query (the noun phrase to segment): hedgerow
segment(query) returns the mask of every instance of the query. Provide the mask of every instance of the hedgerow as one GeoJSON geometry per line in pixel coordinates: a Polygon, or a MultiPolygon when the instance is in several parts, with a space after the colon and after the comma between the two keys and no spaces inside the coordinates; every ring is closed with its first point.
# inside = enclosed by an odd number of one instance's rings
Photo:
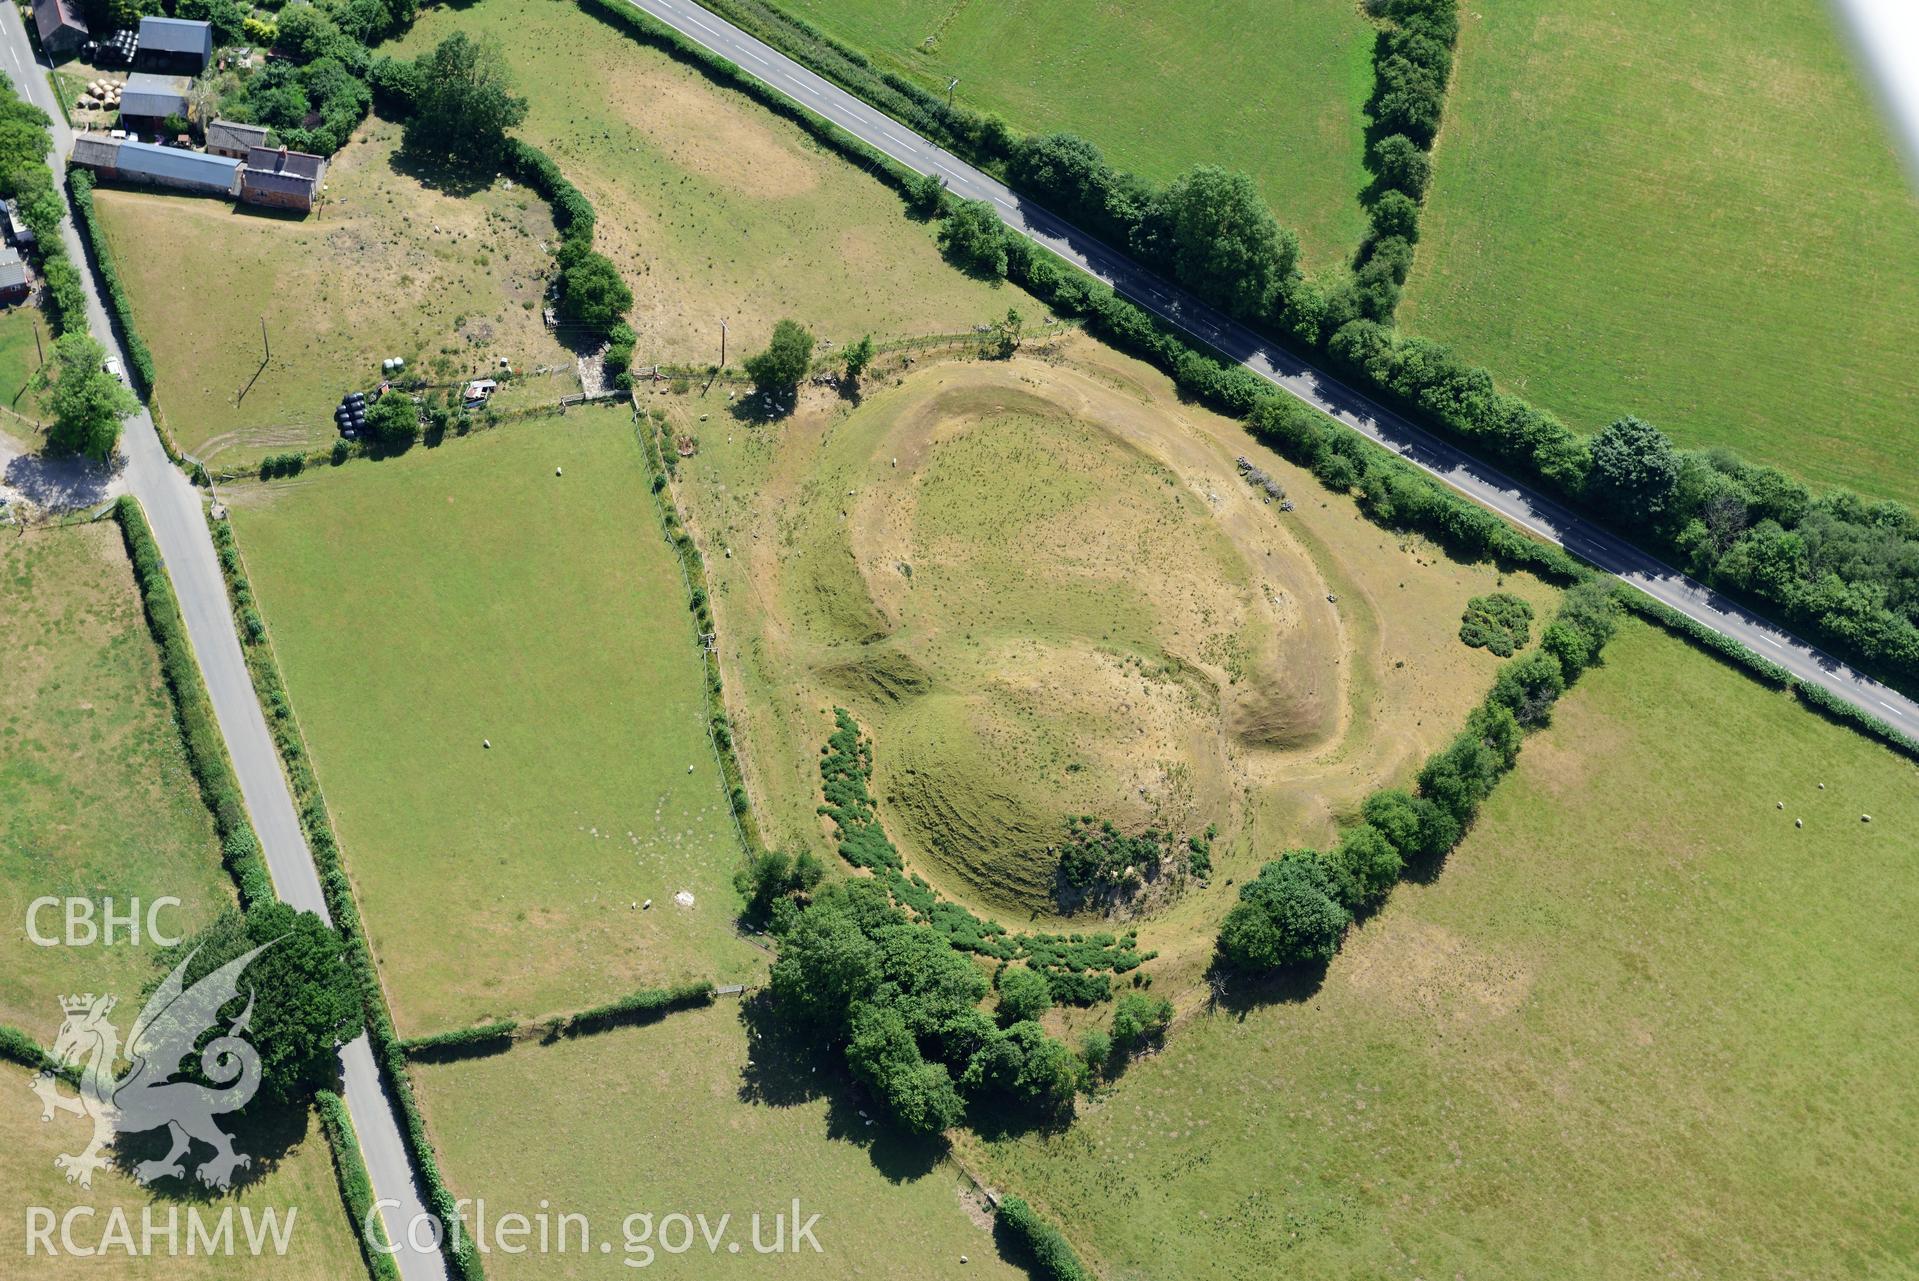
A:
{"type": "Polygon", "coordinates": [[[403,1039],[401,1046],[409,1058],[438,1062],[449,1061],[499,1052],[510,1045],[519,1025],[511,1020],[502,1020],[445,1032],[403,1039]]]}
{"type": "MultiPolygon", "coordinates": [[[[1284,343],[1325,352],[1348,377],[1396,408],[1539,481],[1544,488],[1602,516],[1627,534],[1680,557],[1690,571],[1720,588],[1780,610],[1788,621],[1875,668],[1911,693],[1919,676],[1919,521],[1899,503],[1868,504],[1843,492],[1816,497],[1770,468],[1751,466],[1726,449],[1677,455],[1681,476],[1673,500],[1655,513],[1599,509],[1587,491],[1594,442],[1515,396],[1497,392],[1490,372],[1467,365],[1438,344],[1399,335],[1363,314],[1355,295],[1328,296],[1295,270],[1280,280],[1266,312],[1247,321],[1284,343]]],[[[1093,145],[1062,135],[995,143],[993,155],[971,145],[964,129],[937,138],[978,165],[1001,169],[1017,189],[1192,287],[1178,263],[1137,240],[1159,193],[1149,184],[1110,168],[1093,145]]],[[[1009,239],[1008,275],[1063,313],[1085,317],[1090,330],[1174,373],[1182,389],[1232,413],[1246,415],[1272,388],[1243,368],[1229,370],[1058,259],[1009,239]]],[[[1415,132],[1383,135],[1408,139],[1375,152],[1377,173],[1409,198],[1431,172],[1418,139],[1435,127],[1456,16],[1451,0],[1388,0],[1381,42],[1385,88],[1374,103],[1376,124],[1415,132]]],[[[614,0],[581,1],[793,119],[913,200],[929,181],[884,159],[735,67],[614,0]]],[[[716,0],[717,10],[854,93],[876,93],[860,56],[755,0],[716,0]]],[[[1333,488],[1346,489],[1365,450],[1354,447],[1321,450],[1313,470],[1333,488]]],[[[1513,531],[1496,537],[1471,525],[1496,518],[1483,514],[1459,519],[1468,554],[1503,554],[1527,540],[1513,531]]],[[[1411,249],[1403,236],[1380,237],[1370,253],[1398,262],[1411,249]]],[[[1372,474],[1403,496],[1409,466],[1394,460],[1372,474]]]]}
{"type": "Polygon", "coordinates": [[[1378,908],[1408,867],[1429,866],[1450,851],[1470,828],[1481,804],[1517,761],[1525,733],[1547,724],[1553,704],[1573,681],[1596,662],[1616,629],[1618,606],[1610,584],[1593,575],[1568,589],[1548,631],[1558,639],[1503,665],[1487,698],[1470,715],[1465,729],[1424,763],[1415,792],[1382,788],[1361,804],[1361,821],[1344,827],[1331,850],[1288,850],[1240,889],[1239,900],[1222,924],[1216,944],[1219,959],[1229,968],[1254,972],[1324,964],[1334,954],[1351,919],[1378,908]]]}
{"type": "Polygon", "coordinates": [[[715,987],[709,982],[699,981],[662,989],[647,989],[569,1016],[560,1028],[562,1034],[568,1036],[588,1035],[618,1027],[653,1022],[674,1011],[710,1005],[715,998],[715,987]]]}
{"type": "Polygon", "coordinates": [[[315,1095],[316,1107],[332,1153],[337,1182],[365,1263],[374,1281],[398,1281],[399,1271],[388,1246],[384,1220],[375,1210],[375,1200],[371,1182],[348,1110],[338,1094],[323,1090],[315,1095]]]}
{"type": "Polygon", "coordinates": [[[1456,0],[1368,0],[1369,13],[1384,20],[1373,49],[1374,87],[1366,108],[1371,121],[1366,164],[1374,179],[1360,195],[1372,228],[1355,255],[1353,277],[1327,302],[1332,311],[1384,322],[1392,318],[1413,260],[1413,245],[1418,240],[1421,203],[1432,170],[1430,152],[1440,122],[1458,30],[1456,0]]]}
{"type": "Polygon", "coordinates": [[[1007,1194],[1000,1199],[996,1212],[997,1222],[1027,1247],[1037,1265],[1038,1275],[1050,1281],[1093,1281],[1093,1276],[1080,1260],[1062,1234],[1038,1215],[1022,1198],[1007,1194]]]}
{"type": "Polygon", "coordinates": [[[217,722],[158,547],[138,501],[129,495],[116,500],[115,510],[184,743],[188,764],[217,828],[225,864],[237,883],[243,909],[274,899],[272,884],[217,722]]]}
{"type": "Polygon", "coordinates": [[[131,303],[120,277],[109,240],[99,222],[93,200],[94,179],[90,172],[76,168],[67,170],[67,185],[76,223],[91,254],[96,278],[100,283],[127,356],[134,388],[143,401],[151,398],[156,379],[156,371],[151,351],[140,334],[131,303]]]}

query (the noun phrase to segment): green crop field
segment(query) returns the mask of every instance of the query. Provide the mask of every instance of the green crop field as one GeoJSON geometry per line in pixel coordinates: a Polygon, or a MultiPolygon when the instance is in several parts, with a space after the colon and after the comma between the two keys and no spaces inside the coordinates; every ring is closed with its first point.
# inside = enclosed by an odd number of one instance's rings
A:
{"type": "Polygon", "coordinates": [[[780,6],[941,94],[952,76],[960,77],[957,99],[978,110],[999,114],[1023,132],[1066,130],[1093,140],[1118,165],[1161,182],[1198,163],[1218,164],[1253,174],[1281,222],[1300,232],[1307,270],[1316,276],[1343,269],[1366,226],[1356,197],[1365,184],[1362,108],[1371,91],[1373,29],[1352,0],[1229,0],[1194,9],[1164,0],[1118,5],[1099,0],[1016,0],[993,4],[953,0],[777,0],[780,6]]]}
{"type": "Polygon", "coordinates": [[[741,980],[756,968],[758,954],[732,934],[739,843],[706,732],[700,663],[681,578],[652,511],[642,456],[624,408],[523,422],[381,463],[355,463],[294,482],[233,491],[235,528],[334,818],[397,1018],[406,1033],[431,1032],[496,1016],[524,1017],[580,1008],[643,985],[695,979],[741,980]]]}
{"type": "Polygon", "coordinates": [[[486,1059],[413,1068],[434,1141],[456,1196],[484,1200],[489,1221],[511,1213],[587,1216],[589,1249],[510,1256],[496,1249],[486,1260],[488,1275],[502,1281],[525,1277],[607,1278],[658,1273],[684,1278],[983,1278],[1009,1281],[1029,1275],[1000,1259],[982,1204],[955,1168],[930,1148],[891,1137],[828,1074],[810,1072],[811,1055],[768,1034],[750,1039],[731,997],[715,1008],[671,1015],[662,1023],[546,1046],[530,1043],[486,1059]],[[790,1217],[797,1197],[801,1223],[815,1213],[818,1254],[801,1241],[797,1252],[758,1254],[752,1247],[752,1215],[761,1214],[761,1242],[771,1243],[774,1214],[790,1217]],[[690,1251],[674,1254],[664,1247],[681,1245],[672,1215],[701,1216],[719,1244],[711,1251],[695,1228],[690,1251]]]}
{"type": "Polygon", "coordinates": [[[631,322],[639,337],[634,363],[717,361],[722,320],[730,320],[730,364],[764,346],[776,321],[790,315],[832,342],[964,331],[1005,311],[1007,292],[967,278],[941,262],[929,230],[904,218],[897,196],[762,107],[634,39],[627,29],[554,0],[482,0],[425,11],[401,51],[422,51],[456,30],[497,36],[531,108],[520,134],[545,149],[597,206],[596,245],[619,264],[637,296],[631,322]]]}
{"type": "Polygon", "coordinates": [[[559,366],[564,375],[509,385],[498,403],[507,408],[521,392],[551,401],[579,389],[571,355],[543,326],[540,311],[553,231],[547,207],[533,192],[497,186],[466,196],[427,186],[395,157],[400,129],[375,119],[330,161],[322,210],[302,220],[197,197],[101,188],[95,199],[140,326],[157,365],[156,400],[180,447],[214,465],[255,463],[264,453],[321,447],[336,438],[331,414],[344,392],[376,386],[386,357],[404,358],[412,371],[442,382],[496,372],[503,357],[521,372],[559,366]]]}
{"type": "Polygon", "coordinates": [[[1633,411],[1690,445],[1728,445],[1821,484],[1850,486],[1870,495],[1919,500],[1919,385],[1910,372],[1919,344],[1919,207],[1829,12],[1815,0],[1752,6],[1726,0],[1681,7],[1650,0],[1462,6],[1463,33],[1416,266],[1399,318],[1407,331],[1449,343],[1515,390],[1588,430],[1633,411]]]}
{"type": "MultiPolygon", "coordinates": [[[[7,914],[0,961],[0,1021],[49,1042],[61,1023],[60,995],[111,991],[137,1013],[140,990],[151,977],[154,952],[143,923],[140,942],[76,947],[35,945],[27,931],[27,905],[41,896],[111,898],[122,915],[132,898],[176,897],[182,905],[163,909],[156,920],[167,932],[185,934],[233,901],[210,820],[191,775],[118,529],[106,523],[0,538],[0,652],[7,654],[7,679],[0,682],[0,900],[7,914]]],[[[36,922],[42,936],[64,937],[62,911],[50,910],[36,922]]]]}
{"type": "Polygon", "coordinates": [[[1111,1276],[1270,1277],[1848,1277],[1905,1275],[1919,1245],[1909,1194],[1919,1176],[1918,971],[1911,833],[1919,823],[1919,768],[1669,637],[1633,622],[1561,705],[1433,882],[1399,886],[1385,909],[1350,936],[1318,991],[1294,1001],[1193,1018],[1063,1135],[993,1145],[979,1153],[994,1181],[1041,1204],[1111,1276]]]}

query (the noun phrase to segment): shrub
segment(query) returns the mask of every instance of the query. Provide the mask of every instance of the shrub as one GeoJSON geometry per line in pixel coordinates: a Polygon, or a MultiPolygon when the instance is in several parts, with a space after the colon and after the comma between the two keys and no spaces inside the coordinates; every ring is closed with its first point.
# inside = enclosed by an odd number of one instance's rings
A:
{"type": "Polygon", "coordinates": [[[575,236],[563,241],[557,259],[560,267],[558,309],[561,317],[598,335],[606,336],[633,306],[633,294],[614,264],[604,256],[590,249],[583,238],[575,236]]]}
{"type": "Polygon", "coordinates": [[[1016,1196],[1006,1195],[1001,1198],[996,1210],[996,1222],[1027,1247],[1035,1261],[1036,1275],[1044,1281],[1093,1281],[1092,1275],[1080,1261],[1062,1234],[1038,1216],[1024,1200],[1016,1196]]]}
{"type": "Polygon", "coordinates": [[[1007,242],[1009,233],[991,204],[979,200],[963,200],[954,204],[944,217],[938,235],[941,251],[950,263],[971,275],[991,279],[1003,278],[1007,274],[1008,262],[1007,242]]]}
{"type": "Polygon", "coordinates": [[[1523,599],[1504,592],[1470,598],[1463,615],[1459,635],[1462,642],[1471,647],[1484,648],[1501,657],[1510,657],[1529,641],[1529,624],[1533,616],[1532,607],[1523,599]]]}
{"type": "Polygon", "coordinates": [[[1396,844],[1368,822],[1343,830],[1339,844],[1325,857],[1340,901],[1350,913],[1369,910],[1384,901],[1403,871],[1403,858],[1396,844]]]}
{"type": "Polygon", "coordinates": [[[1396,237],[1412,242],[1418,239],[1419,205],[1402,191],[1394,190],[1383,194],[1371,207],[1370,218],[1375,235],[1382,238],[1396,237]]]}
{"type": "Polygon", "coordinates": [[[1123,994],[1116,1002],[1111,1027],[1111,1043],[1122,1051],[1130,1052],[1163,1036],[1171,1024],[1174,1009],[1169,1001],[1136,992],[1123,994]]]}
{"type": "Polygon", "coordinates": [[[1521,727],[1532,728],[1547,723],[1553,705],[1564,691],[1566,683],[1561,663],[1552,653],[1541,650],[1530,653],[1501,667],[1488,701],[1506,707],[1521,727]]]}
{"type": "Polygon", "coordinates": [[[746,372],[762,392],[788,392],[804,379],[809,369],[814,340],[809,331],[792,319],[783,319],[776,324],[768,348],[745,361],[746,372]]]}
{"type": "Polygon", "coordinates": [[[1016,967],[1007,969],[1000,975],[997,1014],[1002,1025],[1035,1020],[1053,1005],[1051,987],[1044,977],[1030,968],[1016,967]]]}
{"type": "Polygon", "coordinates": [[[1311,850],[1294,850],[1265,865],[1255,880],[1240,887],[1239,902],[1228,914],[1218,937],[1218,951],[1229,964],[1248,971],[1267,971],[1283,967],[1324,963],[1332,957],[1351,914],[1337,899],[1335,885],[1323,860],[1311,850]]]}
{"type": "Polygon", "coordinates": [[[1402,192],[1416,202],[1422,197],[1431,176],[1431,161],[1428,153],[1403,134],[1393,134],[1381,138],[1373,144],[1370,154],[1373,169],[1381,184],[1389,190],[1402,192]]]}

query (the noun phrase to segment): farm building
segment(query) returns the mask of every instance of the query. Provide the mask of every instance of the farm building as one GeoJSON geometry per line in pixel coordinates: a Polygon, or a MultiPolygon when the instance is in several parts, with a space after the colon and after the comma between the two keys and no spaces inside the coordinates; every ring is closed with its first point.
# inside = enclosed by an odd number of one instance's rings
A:
{"type": "Polygon", "coordinates": [[[80,13],[76,0],[35,0],[32,7],[35,25],[42,45],[50,57],[76,48],[89,37],[90,31],[80,13]]]}
{"type": "Polygon", "coordinates": [[[213,34],[210,22],[153,16],[147,16],[140,19],[136,57],[140,65],[157,70],[195,74],[203,70],[211,59],[213,51],[213,34]]]}
{"type": "Polygon", "coordinates": [[[95,171],[103,178],[231,197],[237,193],[240,160],[136,141],[122,141],[91,134],[76,138],[70,162],[95,171]]]}
{"type": "Polygon", "coordinates": [[[206,127],[206,151],[216,154],[244,160],[252,149],[266,147],[270,131],[264,126],[217,120],[206,127]]]}
{"type": "Polygon", "coordinates": [[[26,264],[16,249],[0,249],[0,302],[13,303],[24,301],[29,295],[31,287],[31,278],[26,264]]]}
{"type": "Polygon", "coordinates": [[[134,72],[126,81],[121,94],[120,113],[123,126],[156,133],[164,131],[164,121],[171,116],[185,117],[189,110],[187,94],[190,83],[189,77],[164,75],[147,72],[134,72]]]}
{"type": "Polygon", "coordinates": [[[255,147],[249,150],[239,178],[239,198],[246,202],[266,206],[311,211],[326,167],[324,159],[316,155],[290,151],[286,148],[255,147]]]}

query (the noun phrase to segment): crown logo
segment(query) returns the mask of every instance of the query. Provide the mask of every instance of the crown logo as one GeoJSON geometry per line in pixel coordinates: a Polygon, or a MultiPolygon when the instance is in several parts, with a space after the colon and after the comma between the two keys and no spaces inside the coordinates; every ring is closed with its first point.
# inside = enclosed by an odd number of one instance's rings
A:
{"type": "MultiPolygon", "coordinates": [[[[63,1012],[69,1014],[87,1013],[93,1006],[96,999],[95,994],[87,993],[83,995],[60,997],[60,1002],[63,1012]]],[[[111,998],[107,998],[108,1003],[111,1004],[111,998]]]]}

